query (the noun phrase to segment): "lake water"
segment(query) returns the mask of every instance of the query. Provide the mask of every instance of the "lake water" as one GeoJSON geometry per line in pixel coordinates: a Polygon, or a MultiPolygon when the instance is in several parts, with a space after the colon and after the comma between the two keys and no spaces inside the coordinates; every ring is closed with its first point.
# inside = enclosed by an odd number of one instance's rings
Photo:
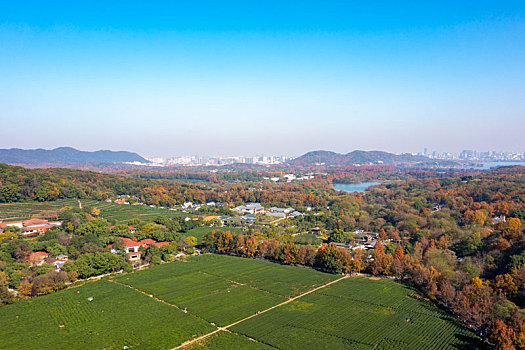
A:
{"type": "Polygon", "coordinates": [[[381,184],[378,182],[362,182],[364,183],[346,184],[333,184],[333,188],[336,190],[343,191],[350,193],[355,192],[363,192],[368,188],[371,186],[381,184]]]}
{"type": "Polygon", "coordinates": [[[457,168],[464,169],[486,170],[500,168],[498,167],[513,166],[518,165],[525,166],[525,161],[496,161],[492,162],[480,162],[478,166],[471,165],[467,164],[462,164],[457,168]]]}

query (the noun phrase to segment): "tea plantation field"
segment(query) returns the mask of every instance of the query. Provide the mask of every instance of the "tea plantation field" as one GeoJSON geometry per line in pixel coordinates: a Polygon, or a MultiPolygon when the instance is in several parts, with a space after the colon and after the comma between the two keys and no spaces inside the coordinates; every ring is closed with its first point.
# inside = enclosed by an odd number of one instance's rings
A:
{"type": "Polygon", "coordinates": [[[11,203],[0,203],[0,220],[5,220],[28,219],[44,210],[57,210],[65,206],[78,206],[78,201],[75,199],[65,199],[61,200],[46,202],[40,202],[34,201],[11,203]]]}
{"type": "Polygon", "coordinates": [[[210,337],[187,346],[186,349],[191,350],[225,349],[234,350],[270,350],[275,348],[242,335],[221,331],[210,336],[210,337]]]}
{"type": "Polygon", "coordinates": [[[10,305],[0,307],[0,349],[121,349],[126,346],[132,349],[172,349],[180,345],[187,349],[445,349],[480,348],[477,337],[454,319],[425,300],[409,287],[393,280],[358,277],[343,278],[302,267],[285,266],[261,260],[206,254],[128,274],[111,276],[109,280],[103,280],[10,305]]]}
{"type": "MultiPolygon", "coordinates": [[[[118,221],[125,222],[131,219],[136,218],[146,221],[153,221],[158,215],[171,216],[183,215],[180,212],[166,209],[166,208],[151,207],[144,205],[130,205],[106,202],[89,199],[81,199],[80,201],[83,207],[95,207],[101,210],[101,216],[107,219],[113,219],[118,221]]],[[[56,201],[42,202],[33,201],[16,203],[0,203],[0,220],[6,220],[27,219],[45,210],[57,210],[65,206],[79,207],[78,199],[61,199],[56,201]]]]}
{"type": "Polygon", "coordinates": [[[125,346],[135,349],[168,349],[196,336],[212,331],[216,328],[200,319],[184,313],[178,309],[156,301],[129,288],[103,280],[78,287],[17,303],[0,307],[0,349],[121,349],[125,346]],[[90,296],[93,300],[89,301],[90,296]]]}
{"type": "Polygon", "coordinates": [[[454,349],[471,347],[480,348],[476,337],[462,325],[427,301],[422,300],[415,291],[395,281],[386,279],[374,280],[363,277],[353,277],[339,282],[282,306],[233,326],[231,330],[281,349],[415,349],[454,349]]]}
{"type": "Polygon", "coordinates": [[[178,306],[211,322],[221,326],[226,325],[282,302],[290,296],[294,296],[339,277],[323,273],[308,268],[285,266],[266,261],[219,255],[208,254],[191,258],[184,262],[177,262],[158,266],[131,274],[117,277],[116,281],[132,286],[178,306]]]}

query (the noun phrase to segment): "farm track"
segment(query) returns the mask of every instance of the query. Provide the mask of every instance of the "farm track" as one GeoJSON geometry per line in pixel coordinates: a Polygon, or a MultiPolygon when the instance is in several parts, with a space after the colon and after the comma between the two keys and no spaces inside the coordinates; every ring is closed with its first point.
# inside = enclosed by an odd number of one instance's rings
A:
{"type": "Polygon", "coordinates": [[[210,322],[195,314],[191,313],[186,310],[182,309],[182,308],[175,304],[170,303],[156,297],[151,294],[134,287],[126,284],[115,281],[111,279],[108,279],[110,282],[129,288],[133,290],[149,297],[156,301],[167,305],[178,309],[183,312],[210,323],[210,322]]]}
{"type": "MultiPolygon", "coordinates": [[[[213,335],[222,331],[229,331],[229,328],[264,313],[289,303],[302,297],[329,286],[349,277],[349,274],[333,281],[328,282],[320,286],[314,288],[301,294],[291,298],[289,298],[283,302],[251,315],[223,327],[217,327],[217,329],[194,339],[189,340],[176,347],[171,349],[172,350],[180,349],[205,339],[213,335]]],[[[178,309],[202,320],[204,319],[197,315],[184,310],[182,308],[175,304],[170,303],[156,297],[149,293],[129,285],[109,279],[107,280],[111,282],[126,287],[151,298],[156,301],[178,309]]],[[[240,285],[247,285],[232,280],[224,279],[240,285]]],[[[209,323],[211,322],[205,320],[205,321],[209,323]]]]}
{"type": "MultiPolygon", "coordinates": [[[[218,329],[194,339],[188,341],[176,347],[171,349],[172,350],[181,349],[185,347],[207,338],[212,335],[217,333],[221,331],[229,331],[228,329],[236,325],[259,315],[267,312],[274,309],[287,304],[302,297],[312,293],[316,291],[329,286],[340,281],[349,277],[349,275],[345,275],[345,276],[312,289],[297,296],[290,298],[287,300],[264,310],[256,313],[237,321],[223,327],[218,327],[218,329]]],[[[146,295],[150,294],[145,293],[146,295]]]]}
{"type": "Polygon", "coordinates": [[[229,279],[219,275],[212,274],[208,272],[202,271],[199,272],[202,273],[202,274],[215,277],[220,278],[226,281],[233,283],[237,285],[243,286],[262,292],[269,294],[276,295],[274,296],[284,297],[289,299],[287,296],[275,293],[252,286],[248,284],[229,279]]]}

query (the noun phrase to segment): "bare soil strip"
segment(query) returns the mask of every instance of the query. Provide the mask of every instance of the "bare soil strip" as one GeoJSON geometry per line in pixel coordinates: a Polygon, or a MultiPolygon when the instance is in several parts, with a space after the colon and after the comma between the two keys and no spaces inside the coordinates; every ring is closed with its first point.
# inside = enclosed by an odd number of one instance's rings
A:
{"type": "MultiPolygon", "coordinates": [[[[264,310],[251,315],[247,317],[223,327],[218,327],[218,329],[212,332],[206,334],[194,339],[187,341],[180,345],[176,347],[171,349],[172,350],[180,349],[192,344],[200,341],[208,337],[221,331],[227,331],[231,327],[252,318],[276,308],[282,306],[302,297],[309,294],[333,284],[338,282],[349,277],[349,275],[346,275],[338,279],[317,287],[299,295],[295,297],[289,299],[281,303],[264,310]]],[[[141,292],[144,294],[149,295],[149,294],[141,292]]],[[[130,287],[134,289],[136,288],[130,287]]]]}

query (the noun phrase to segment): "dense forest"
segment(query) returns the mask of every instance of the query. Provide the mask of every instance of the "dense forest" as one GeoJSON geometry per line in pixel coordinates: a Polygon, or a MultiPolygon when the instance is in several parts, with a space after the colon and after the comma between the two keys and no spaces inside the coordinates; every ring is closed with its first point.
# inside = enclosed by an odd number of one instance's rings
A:
{"type": "MultiPolygon", "coordinates": [[[[139,176],[135,173],[127,174],[121,176],[69,169],[28,169],[0,164],[0,203],[16,202],[26,200],[50,201],[62,198],[85,198],[103,200],[120,195],[131,195],[142,203],[170,207],[189,201],[197,203],[204,203],[212,201],[222,203],[232,203],[255,202],[299,207],[325,205],[327,202],[323,193],[331,187],[325,183],[321,186],[311,182],[289,184],[283,183],[274,184],[270,182],[235,181],[235,182],[222,181],[218,184],[190,183],[179,181],[144,179],[136,177],[156,177],[148,173],[139,176]]],[[[204,174],[203,178],[210,175],[204,174]]],[[[242,175],[249,178],[249,175],[242,175]]]]}

